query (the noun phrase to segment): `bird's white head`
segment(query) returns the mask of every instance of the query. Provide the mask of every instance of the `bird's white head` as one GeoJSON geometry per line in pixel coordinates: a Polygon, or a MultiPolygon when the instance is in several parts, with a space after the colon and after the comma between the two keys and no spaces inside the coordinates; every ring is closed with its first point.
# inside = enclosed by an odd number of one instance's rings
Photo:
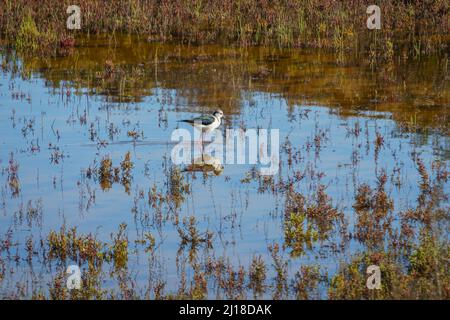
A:
{"type": "Polygon", "coordinates": [[[213,115],[220,120],[223,116],[223,111],[219,109],[215,111],[214,111],[213,115]]]}

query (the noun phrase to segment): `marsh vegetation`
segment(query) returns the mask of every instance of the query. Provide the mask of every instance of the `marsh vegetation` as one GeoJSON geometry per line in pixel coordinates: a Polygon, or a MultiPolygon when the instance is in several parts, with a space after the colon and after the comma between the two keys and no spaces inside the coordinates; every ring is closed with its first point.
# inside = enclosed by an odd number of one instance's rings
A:
{"type": "Polygon", "coordinates": [[[3,37],[0,56],[0,298],[39,299],[261,299],[450,299],[449,202],[449,131],[450,99],[446,32],[440,23],[448,4],[437,0],[428,10],[420,10],[427,2],[391,1],[384,9],[386,28],[370,36],[353,20],[364,1],[353,1],[352,11],[341,2],[310,0],[303,6],[288,6],[282,1],[260,2],[257,8],[247,1],[198,2],[154,2],[127,1],[127,6],[103,8],[95,1],[81,1],[86,33],[70,34],[61,29],[65,22],[65,10],[57,9],[47,16],[53,2],[1,1],[0,27],[3,37]],[[220,107],[226,116],[221,128],[280,128],[280,167],[277,176],[262,176],[254,165],[226,165],[215,172],[171,163],[171,131],[181,126],[177,121],[201,113],[208,113],[220,107]],[[73,263],[82,268],[82,290],[68,290],[66,268],[73,263]],[[380,291],[366,288],[368,265],[380,266],[382,282],[380,291]],[[397,27],[411,36],[396,38],[397,27]],[[394,11],[399,19],[395,24],[390,18],[394,11]],[[237,5],[242,15],[232,15],[237,5]]]}

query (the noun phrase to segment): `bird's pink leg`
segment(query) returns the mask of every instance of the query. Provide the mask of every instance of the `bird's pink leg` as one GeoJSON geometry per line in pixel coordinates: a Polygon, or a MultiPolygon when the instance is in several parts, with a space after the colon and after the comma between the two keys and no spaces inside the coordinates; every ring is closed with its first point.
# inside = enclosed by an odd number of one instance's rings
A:
{"type": "Polygon", "coordinates": [[[197,131],[197,129],[195,129],[194,136],[194,158],[196,158],[200,153],[202,156],[203,152],[203,130],[201,130],[201,134],[199,135],[197,131]]]}

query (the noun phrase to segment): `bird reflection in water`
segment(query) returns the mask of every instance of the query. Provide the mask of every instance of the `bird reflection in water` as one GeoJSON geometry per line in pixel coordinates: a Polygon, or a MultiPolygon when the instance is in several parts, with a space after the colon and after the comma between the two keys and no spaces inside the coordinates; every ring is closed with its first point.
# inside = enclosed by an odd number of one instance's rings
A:
{"type": "Polygon", "coordinates": [[[221,162],[220,159],[214,157],[207,154],[202,154],[202,155],[194,159],[192,163],[187,166],[184,170],[184,171],[195,172],[199,172],[208,173],[213,172],[216,176],[220,175],[223,171],[223,167],[221,162]]]}

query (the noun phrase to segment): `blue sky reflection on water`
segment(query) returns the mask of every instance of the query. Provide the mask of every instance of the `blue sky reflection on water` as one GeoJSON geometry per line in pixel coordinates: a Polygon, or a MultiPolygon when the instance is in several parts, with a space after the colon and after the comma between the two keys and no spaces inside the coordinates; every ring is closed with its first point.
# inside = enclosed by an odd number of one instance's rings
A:
{"type": "MultiPolygon", "coordinates": [[[[130,256],[129,268],[144,285],[147,280],[148,261],[144,252],[133,241],[150,231],[156,238],[161,274],[168,279],[167,289],[175,288],[178,281],[175,261],[180,237],[170,221],[160,227],[142,221],[132,210],[136,204],[138,212],[147,211],[152,214],[151,208],[138,198],[139,190],[146,194],[154,184],[164,193],[167,189],[164,165],[170,165],[170,154],[173,144],[168,144],[173,129],[186,126],[176,121],[194,116],[197,110],[191,101],[179,112],[179,100],[166,98],[178,94],[176,89],[154,88],[140,102],[132,103],[106,102],[103,96],[74,94],[68,82],[70,96],[66,95],[66,89],[50,89],[39,75],[35,74],[28,80],[12,77],[10,72],[2,72],[0,79],[0,167],[7,167],[11,152],[19,164],[20,196],[11,199],[6,181],[1,185],[5,205],[0,212],[0,231],[3,235],[10,228],[14,229],[16,240],[22,241],[31,234],[44,235],[51,230],[58,230],[62,224],[77,226],[80,233],[93,233],[103,240],[108,240],[120,223],[127,223],[131,249],[136,247],[137,253],[130,256]],[[129,150],[134,163],[133,176],[129,195],[118,182],[109,191],[103,191],[97,181],[83,177],[82,172],[106,155],[110,156],[114,165],[118,165],[129,150]],[[15,221],[19,207],[41,200],[42,206],[42,221],[21,222],[15,221]],[[144,133],[141,140],[154,142],[146,144],[118,143],[131,140],[126,133],[130,130],[144,133]],[[55,151],[48,146],[56,146],[63,156],[58,163],[52,163],[51,158],[55,151]],[[120,130],[111,141],[107,135],[111,124],[120,130]],[[95,201],[87,208],[90,190],[95,190],[95,201]],[[93,142],[89,138],[91,128],[98,137],[93,142]],[[98,144],[99,139],[110,143],[104,147],[98,144]],[[80,118],[85,113],[85,123],[80,123],[80,118]],[[39,146],[40,151],[32,151],[33,146],[39,146]],[[30,120],[33,126],[27,129],[30,120]],[[161,126],[161,116],[165,120],[161,126]]],[[[395,201],[395,212],[415,204],[418,194],[418,175],[411,154],[420,154],[428,167],[436,154],[448,152],[448,137],[428,135],[421,144],[412,143],[417,137],[413,133],[401,134],[397,124],[388,112],[368,112],[364,115],[342,116],[338,111],[313,103],[291,106],[279,95],[258,91],[243,90],[239,113],[226,115],[226,128],[279,128],[280,134],[281,178],[286,179],[300,172],[305,177],[295,185],[296,191],[306,195],[313,194],[318,181],[324,185],[335,206],[344,212],[350,226],[356,221],[352,207],[355,194],[354,186],[363,183],[376,184],[376,170],[386,170],[388,174],[387,192],[395,201]],[[294,152],[298,151],[298,161],[289,166],[285,144],[287,137],[294,152]],[[384,137],[385,144],[380,148],[376,167],[374,162],[376,131],[384,137]],[[357,137],[348,133],[358,122],[362,133],[357,137]],[[322,136],[319,149],[315,143],[316,135],[322,136]],[[401,183],[401,188],[395,185],[396,181],[401,183]],[[316,173],[323,173],[319,180],[316,173]]],[[[214,232],[214,257],[226,256],[234,263],[248,265],[253,254],[261,254],[270,265],[271,259],[267,251],[268,244],[275,242],[283,243],[283,220],[285,201],[283,192],[258,192],[258,181],[242,182],[243,178],[252,170],[252,165],[225,165],[222,175],[204,178],[202,174],[182,173],[192,190],[179,209],[180,219],[194,215],[198,219],[200,231],[210,230],[214,232]]],[[[316,262],[332,273],[339,267],[338,260],[346,257],[329,252],[326,246],[317,243],[303,257],[291,259],[290,272],[305,262],[316,262]]],[[[350,252],[358,250],[360,245],[351,241],[350,252]]],[[[281,180],[279,175],[273,177],[275,183],[281,180]]],[[[337,239],[330,239],[329,243],[339,243],[337,239]]]]}

